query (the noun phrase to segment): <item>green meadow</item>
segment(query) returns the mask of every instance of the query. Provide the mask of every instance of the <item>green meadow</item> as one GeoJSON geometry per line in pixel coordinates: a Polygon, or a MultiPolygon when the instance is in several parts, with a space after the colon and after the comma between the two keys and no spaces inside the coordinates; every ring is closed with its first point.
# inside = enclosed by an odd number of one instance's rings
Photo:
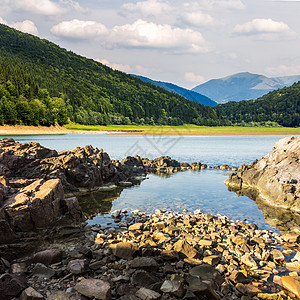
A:
{"type": "Polygon", "coordinates": [[[101,131],[113,133],[131,134],[174,135],[180,134],[183,135],[300,135],[300,128],[278,127],[252,127],[230,126],[220,126],[212,127],[191,125],[173,126],[161,126],[139,125],[118,125],[98,126],[94,126],[74,124],[68,124],[64,127],[71,131],[101,131]]]}

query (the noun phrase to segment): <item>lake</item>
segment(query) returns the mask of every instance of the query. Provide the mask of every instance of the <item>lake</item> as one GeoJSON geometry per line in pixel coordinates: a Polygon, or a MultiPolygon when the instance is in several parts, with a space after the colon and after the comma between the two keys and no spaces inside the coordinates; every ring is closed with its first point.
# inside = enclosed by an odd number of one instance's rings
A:
{"type": "MultiPolygon", "coordinates": [[[[97,224],[106,225],[112,222],[109,211],[117,209],[138,209],[152,214],[156,209],[163,209],[175,211],[202,209],[206,213],[227,215],[230,219],[238,220],[247,219],[247,221],[256,223],[262,229],[272,229],[270,225],[266,223],[262,211],[258,209],[254,201],[245,196],[239,196],[235,193],[229,192],[223,182],[227,177],[228,171],[209,169],[198,171],[189,171],[177,173],[170,176],[160,176],[152,174],[138,186],[116,191],[112,193],[97,193],[80,198],[84,212],[94,216],[90,217],[89,224],[97,224]]],[[[69,135],[45,135],[9,136],[20,142],[38,142],[42,145],[57,150],[71,150],[76,147],[90,144],[94,147],[102,148],[109,154],[112,159],[121,159],[129,155],[138,155],[152,159],[159,156],[167,155],[181,162],[200,162],[212,166],[224,164],[237,167],[244,163],[248,164],[270,152],[275,142],[285,136],[160,136],[126,135],[82,134],[71,134],[69,135]]]]}

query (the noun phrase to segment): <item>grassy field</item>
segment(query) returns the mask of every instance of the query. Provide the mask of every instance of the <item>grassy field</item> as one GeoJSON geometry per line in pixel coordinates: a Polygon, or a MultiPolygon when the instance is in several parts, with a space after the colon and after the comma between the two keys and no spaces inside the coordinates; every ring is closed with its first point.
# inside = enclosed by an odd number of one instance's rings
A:
{"type": "Polygon", "coordinates": [[[69,124],[64,126],[65,128],[72,131],[99,132],[99,134],[102,131],[116,134],[120,133],[125,134],[139,134],[162,135],[300,135],[300,128],[272,127],[243,127],[235,126],[213,127],[198,126],[194,125],[172,126],[155,126],[143,125],[139,126],[133,125],[119,125],[97,126],[91,126],[75,124],[69,124]]]}

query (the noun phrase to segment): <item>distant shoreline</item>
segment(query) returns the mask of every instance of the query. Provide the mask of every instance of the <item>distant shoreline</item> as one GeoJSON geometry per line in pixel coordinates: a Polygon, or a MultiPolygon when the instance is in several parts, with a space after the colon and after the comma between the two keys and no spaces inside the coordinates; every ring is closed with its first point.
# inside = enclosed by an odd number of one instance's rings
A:
{"type": "Polygon", "coordinates": [[[94,126],[85,126],[81,125],[72,127],[67,125],[68,128],[61,126],[51,126],[49,127],[41,126],[5,125],[0,127],[0,136],[23,135],[47,135],[70,134],[96,134],[119,135],[172,135],[176,136],[180,135],[185,136],[206,136],[255,135],[300,135],[300,128],[287,128],[281,127],[277,128],[255,127],[204,127],[191,125],[181,126],[136,126],[124,125],[94,126]]]}

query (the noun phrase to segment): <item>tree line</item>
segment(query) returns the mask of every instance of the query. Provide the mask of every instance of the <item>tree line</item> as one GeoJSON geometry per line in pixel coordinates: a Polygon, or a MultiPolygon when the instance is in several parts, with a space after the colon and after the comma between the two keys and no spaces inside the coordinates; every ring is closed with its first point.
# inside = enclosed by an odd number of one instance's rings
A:
{"type": "Polygon", "coordinates": [[[251,100],[236,102],[229,102],[225,104],[219,105],[216,108],[222,115],[234,124],[241,125],[249,125],[253,124],[256,125],[294,127],[300,127],[300,82],[298,82],[289,87],[287,87],[273,91],[255,100],[251,100]]]}

